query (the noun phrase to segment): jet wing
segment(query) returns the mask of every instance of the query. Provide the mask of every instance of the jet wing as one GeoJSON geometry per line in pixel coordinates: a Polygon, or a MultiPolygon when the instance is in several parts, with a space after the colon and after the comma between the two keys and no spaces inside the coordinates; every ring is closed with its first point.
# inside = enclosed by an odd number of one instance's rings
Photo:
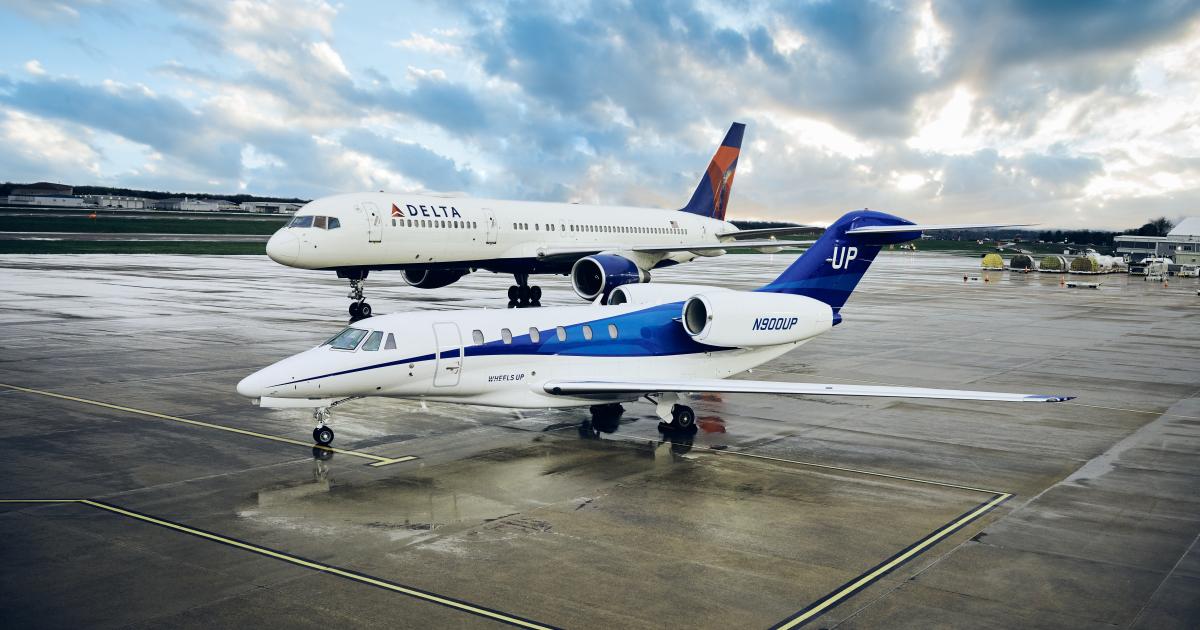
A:
{"type": "Polygon", "coordinates": [[[771,228],[751,229],[720,233],[716,234],[717,238],[723,240],[740,240],[766,237],[770,237],[809,233],[824,230],[825,228],[821,226],[786,226],[788,227],[771,228]]]}
{"type": "Polygon", "coordinates": [[[973,229],[1012,227],[1029,227],[1037,224],[920,224],[907,224],[905,225],[871,226],[850,229],[845,232],[847,235],[862,234],[900,233],[904,232],[973,229]]]}
{"type": "Polygon", "coordinates": [[[714,379],[674,380],[563,380],[549,380],[542,385],[546,392],[553,395],[637,394],[672,393],[739,393],[854,396],[1021,402],[1060,402],[1073,399],[1073,396],[1011,393],[902,387],[736,380],[714,379]]]}
{"type": "Polygon", "coordinates": [[[785,249],[806,248],[816,241],[809,241],[787,240],[783,241],[771,240],[742,241],[697,245],[671,244],[667,245],[647,245],[631,246],[627,244],[593,245],[588,247],[568,248],[555,248],[539,250],[538,257],[542,258],[572,255],[584,256],[599,253],[605,251],[627,251],[647,253],[694,252],[724,250],[737,248],[764,249],[781,248],[785,249]]]}

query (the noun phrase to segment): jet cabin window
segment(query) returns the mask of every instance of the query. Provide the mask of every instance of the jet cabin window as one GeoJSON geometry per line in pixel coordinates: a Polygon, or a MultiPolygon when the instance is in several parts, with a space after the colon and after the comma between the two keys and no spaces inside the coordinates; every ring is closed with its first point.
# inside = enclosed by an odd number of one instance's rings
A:
{"type": "Polygon", "coordinates": [[[362,339],[367,335],[368,331],[351,327],[348,327],[325,343],[334,349],[347,350],[354,350],[362,339]]]}
{"type": "Polygon", "coordinates": [[[473,340],[475,345],[484,345],[485,341],[484,336],[481,330],[474,330],[472,334],[473,340]]]}
{"type": "Polygon", "coordinates": [[[512,334],[509,328],[503,328],[501,331],[502,340],[504,344],[512,344],[512,334]]]}

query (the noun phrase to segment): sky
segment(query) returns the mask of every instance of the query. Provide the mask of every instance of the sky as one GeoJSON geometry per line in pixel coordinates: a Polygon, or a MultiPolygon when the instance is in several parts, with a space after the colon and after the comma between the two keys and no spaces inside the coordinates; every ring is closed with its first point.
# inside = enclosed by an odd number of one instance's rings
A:
{"type": "Polygon", "coordinates": [[[926,223],[1008,221],[1063,228],[1128,228],[1160,215],[1173,219],[1200,213],[1200,2],[1175,0],[748,1],[384,2],[145,0],[0,0],[5,43],[0,54],[0,180],[60,182],[190,192],[310,197],[365,190],[455,192],[484,197],[677,208],[685,204],[731,121],[748,124],[727,218],[827,223],[850,209],[870,207],[926,223]]]}

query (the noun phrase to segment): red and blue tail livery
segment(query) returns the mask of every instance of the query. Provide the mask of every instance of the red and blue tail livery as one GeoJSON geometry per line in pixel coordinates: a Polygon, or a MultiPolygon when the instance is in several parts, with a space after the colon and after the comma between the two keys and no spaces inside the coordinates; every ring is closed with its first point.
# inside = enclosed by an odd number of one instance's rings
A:
{"type": "Polygon", "coordinates": [[[733,123],[717,151],[714,155],[687,205],[680,209],[685,212],[724,221],[728,204],[745,127],[744,123],[733,123]]]}

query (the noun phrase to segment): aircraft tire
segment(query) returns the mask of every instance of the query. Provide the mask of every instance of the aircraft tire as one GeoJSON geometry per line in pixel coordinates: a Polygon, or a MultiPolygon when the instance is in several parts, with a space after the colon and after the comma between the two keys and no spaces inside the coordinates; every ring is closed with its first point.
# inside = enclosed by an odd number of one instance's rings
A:
{"type": "Polygon", "coordinates": [[[360,315],[360,303],[356,302],[352,302],[349,307],[348,311],[352,321],[358,319],[360,315]]]}
{"type": "Polygon", "coordinates": [[[519,287],[516,285],[511,285],[508,289],[508,296],[510,301],[514,302],[518,301],[519,293],[519,287]]]}
{"type": "Polygon", "coordinates": [[[362,319],[366,318],[371,317],[373,310],[371,306],[367,302],[363,302],[359,303],[358,313],[358,317],[362,319]]]}
{"type": "Polygon", "coordinates": [[[539,302],[542,295],[542,290],[540,286],[530,286],[530,300],[535,303],[539,302]]]}
{"type": "Polygon", "coordinates": [[[319,427],[313,430],[313,435],[314,441],[318,444],[324,446],[331,444],[334,438],[334,433],[332,429],[328,427],[319,427]]]}
{"type": "Polygon", "coordinates": [[[695,427],[695,412],[690,407],[683,405],[674,405],[672,409],[672,426],[678,429],[689,430],[695,427]]]}

